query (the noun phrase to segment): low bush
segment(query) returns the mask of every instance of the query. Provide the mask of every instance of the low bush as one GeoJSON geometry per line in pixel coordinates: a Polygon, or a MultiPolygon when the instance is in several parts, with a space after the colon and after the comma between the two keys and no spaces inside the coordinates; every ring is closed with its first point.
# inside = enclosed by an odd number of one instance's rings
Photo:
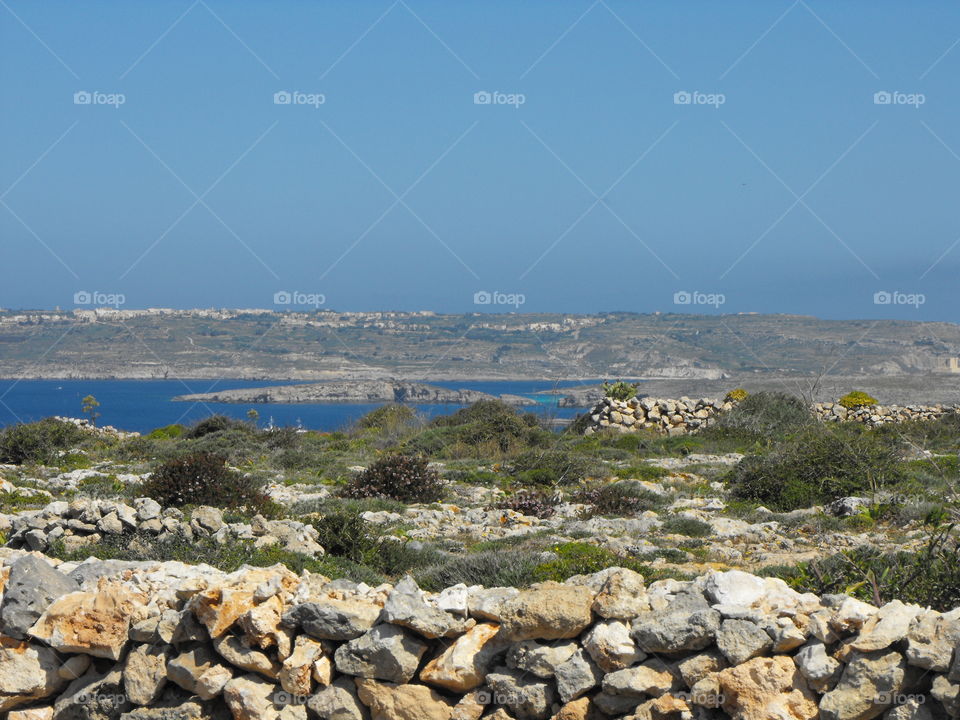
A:
{"type": "Polygon", "coordinates": [[[397,403],[390,403],[374,409],[359,419],[356,423],[356,428],[362,430],[374,429],[379,430],[386,430],[397,427],[406,427],[414,425],[418,419],[416,413],[410,406],[397,403]]]}
{"type": "Polygon", "coordinates": [[[726,393],[724,400],[726,402],[739,402],[747,398],[749,394],[744,388],[736,388],[726,393]]]}
{"type": "Polygon", "coordinates": [[[403,444],[408,450],[438,455],[482,456],[494,453],[513,453],[551,441],[554,437],[552,433],[540,427],[538,418],[532,414],[519,415],[512,406],[497,400],[481,400],[452,414],[435,418],[425,430],[403,444]]]}
{"type": "Polygon", "coordinates": [[[180,438],[184,433],[186,429],[184,425],[177,423],[157,428],[151,431],[146,437],[151,440],[172,440],[180,438]]]}
{"type": "Polygon", "coordinates": [[[645,511],[663,508],[667,504],[664,499],[636,483],[626,482],[618,482],[610,484],[585,488],[574,493],[572,498],[574,502],[585,504],[590,506],[589,512],[585,513],[585,517],[602,516],[633,516],[645,511]]]}
{"type": "Polygon", "coordinates": [[[706,537],[712,534],[713,530],[711,524],[692,517],[672,516],[665,520],[661,529],[661,533],[682,535],[687,537],[696,538],[706,537]]]}
{"type": "Polygon", "coordinates": [[[512,510],[527,515],[545,519],[555,514],[557,501],[554,495],[537,490],[521,490],[497,503],[494,508],[512,510]]]}
{"type": "Polygon", "coordinates": [[[63,422],[50,417],[37,422],[26,424],[22,423],[4,428],[0,434],[0,463],[22,464],[29,463],[51,463],[59,452],[71,449],[90,439],[90,435],[72,423],[63,422]]]}
{"type": "Polygon", "coordinates": [[[318,541],[328,555],[344,558],[353,563],[370,567],[391,576],[396,576],[409,570],[436,562],[438,557],[438,551],[413,547],[408,541],[388,536],[379,527],[364,520],[358,511],[345,509],[322,516],[312,521],[319,534],[318,541]]]}
{"type": "Polygon", "coordinates": [[[643,575],[648,582],[668,577],[687,579],[685,575],[666,570],[660,571],[653,569],[636,558],[620,556],[604,548],[584,542],[575,542],[559,544],[551,549],[557,558],[538,564],[533,570],[532,577],[537,582],[550,580],[562,582],[572,576],[595,573],[610,567],[622,567],[633,570],[643,575]]]}
{"type": "Polygon", "coordinates": [[[596,469],[596,462],[590,458],[560,449],[545,449],[528,451],[517,456],[511,464],[512,475],[523,485],[541,485],[558,486],[574,484],[582,480],[596,469]]]}
{"type": "Polygon", "coordinates": [[[142,486],[142,493],[158,502],[165,507],[182,507],[188,505],[205,505],[235,509],[245,508],[252,512],[266,511],[270,503],[259,482],[251,477],[243,475],[227,467],[224,456],[205,452],[195,452],[171,459],[161,464],[142,486]]]}
{"type": "Polygon", "coordinates": [[[449,560],[426,567],[413,574],[419,585],[426,590],[435,591],[462,583],[469,585],[482,585],[486,587],[524,587],[529,585],[535,569],[539,562],[540,555],[537,551],[523,550],[502,550],[498,550],[451,556],[449,560]]]}
{"type": "Polygon", "coordinates": [[[254,428],[249,424],[243,421],[231,418],[226,415],[212,415],[199,421],[187,429],[183,436],[188,439],[197,439],[213,433],[223,432],[229,430],[241,430],[251,434],[256,432],[254,428]]]}
{"type": "Polygon", "coordinates": [[[767,443],[810,426],[816,421],[806,404],[799,398],[785,393],[762,391],[746,397],[728,412],[720,414],[710,426],[703,431],[704,438],[734,438],[749,442],[767,443]]]}
{"type": "Polygon", "coordinates": [[[860,391],[851,391],[839,399],[838,403],[842,406],[848,409],[857,409],[862,407],[875,405],[879,402],[867,393],[860,391]]]}
{"type": "Polygon", "coordinates": [[[358,498],[385,497],[403,502],[426,503],[438,501],[443,497],[443,482],[437,472],[429,467],[427,459],[420,456],[398,454],[379,459],[352,480],[342,493],[344,497],[358,498]]]}
{"type": "Polygon", "coordinates": [[[765,568],[758,574],[783,578],[791,587],[801,592],[813,592],[819,594],[846,593],[878,606],[895,599],[945,612],[960,605],[960,546],[950,526],[931,536],[924,548],[918,551],[885,552],[873,546],[865,546],[824,558],[789,566],[776,566],[765,568]]]}
{"type": "Polygon", "coordinates": [[[899,447],[888,438],[856,424],[837,424],[829,426],[818,424],[779,443],[766,453],[746,456],[723,479],[731,488],[732,498],[757,502],[773,510],[784,511],[825,503],[838,498],[866,491],[876,491],[903,478],[899,447]]]}

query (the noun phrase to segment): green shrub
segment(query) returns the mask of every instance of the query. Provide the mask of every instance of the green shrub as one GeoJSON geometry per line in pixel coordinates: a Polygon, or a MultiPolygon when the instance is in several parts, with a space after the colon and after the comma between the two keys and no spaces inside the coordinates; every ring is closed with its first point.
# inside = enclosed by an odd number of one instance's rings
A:
{"type": "Polygon", "coordinates": [[[818,424],[779,443],[767,453],[746,456],[722,479],[730,485],[733,499],[756,501],[773,510],[786,511],[827,502],[837,498],[865,491],[876,490],[900,480],[903,476],[898,446],[882,435],[852,424],[822,425],[818,424]]]}
{"type": "Polygon", "coordinates": [[[697,538],[706,537],[712,534],[713,530],[710,524],[695,518],[690,517],[672,516],[665,520],[660,531],[667,534],[675,534],[693,538],[697,538]]]}
{"type": "Polygon", "coordinates": [[[184,433],[186,429],[184,425],[177,423],[157,428],[151,431],[146,437],[151,440],[172,440],[180,438],[184,433]]]}
{"type": "Polygon", "coordinates": [[[583,479],[594,470],[596,463],[589,458],[560,449],[545,449],[528,451],[517,456],[512,463],[512,473],[522,485],[568,485],[576,483],[583,479]]]}
{"type": "Polygon", "coordinates": [[[234,509],[245,508],[252,512],[261,512],[269,508],[270,502],[259,482],[225,466],[225,456],[204,452],[195,452],[171,459],[161,464],[142,486],[143,494],[155,500],[165,507],[182,507],[188,505],[206,505],[234,509]]]}
{"type": "Polygon", "coordinates": [[[474,454],[501,453],[514,452],[552,440],[554,434],[540,428],[538,418],[532,414],[521,415],[511,406],[499,400],[481,400],[452,414],[434,418],[427,429],[408,441],[405,445],[409,450],[434,454],[447,452],[458,445],[473,450],[474,454]]]}
{"type": "Polygon", "coordinates": [[[605,397],[620,401],[626,401],[637,396],[638,384],[631,384],[624,381],[618,381],[614,383],[604,382],[602,388],[605,397]]]}
{"type": "Polygon", "coordinates": [[[726,402],[732,402],[734,403],[739,402],[747,398],[749,394],[744,388],[736,388],[726,393],[724,400],[726,402]]]}
{"type": "Polygon", "coordinates": [[[749,441],[769,442],[812,425],[815,421],[808,407],[800,398],[785,393],[762,391],[746,397],[728,412],[721,413],[709,427],[701,433],[706,438],[731,437],[749,441]]]}
{"type": "Polygon", "coordinates": [[[879,402],[867,393],[860,391],[852,391],[842,397],[837,401],[840,405],[848,409],[856,409],[862,407],[875,405],[879,402]]]}
{"type": "Polygon", "coordinates": [[[797,591],[821,594],[845,593],[879,606],[895,599],[928,607],[945,612],[960,605],[960,547],[951,526],[931,536],[924,548],[918,551],[885,552],[873,546],[864,546],[825,558],[790,566],[776,566],[763,569],[759,574],[782,578],[797,591]]]}
{"type": "Polygon", "coordinates": [[[370,567],[391,576],[396,576],[409,570],[436,562],[438,555],[437,551],[429,549],[414,549],[408,541],[388,536],[377,525],[364,521],[359,512],[345,509],[325,515],[312,521],[319,534],[318,541],[329,555],[343,558],[353,563],[370,567]]]}
{"type": "Polygon", "coordinates": [[[390,403],[374,409],[356,421],[356,427],[361,430],[372,429],[383,430],[399,426],[409,426],[414,424],[417,419],[416,413],[410,406],[397,403],[390,403]]]}
{"type": "Polygon", "coordinates": [[[656,571],[636,558],[620,556],[606,549],[584,542],[569,542],[558,545],[553,548],[556,559],[538,564],[533,570],[532,576],[535,581],[546,581],[550,580],[561,582],[574,575],[591,574],[612,567],[622,567],[636,571],[643,575],[648,582],[666,577],[686,578],[683,574],[666,571],[656,571]]]}
{"type": "Polygon", "coordinates": [[[90,435],[72,423],[60,421],[53,418],[47,418],[34,423],[19,424],[5,428],[0,434],[0,463],[24,464],[29,463],[51,463],[59,452],[71,449],[90,439],[90,435]]]}
{"type": "Polygon", "coordinates": [[[589,505],[590,509],[585,515],[586,517],[601,516],[633,516],[645,511],[663,508],[667,501],[636,483],[626,482],[615,483],[581,489],[573,495],[573,502],[589,505]]]}
{"type": "Polygon", "coordinates": [[[669,472],[664,468],[651,463],[640,463],[621,468],[616,468],[613,472],[614,476],[624,479],[643,480],[654,481],[669,475],[669,472]]]}
{"type": "Polygon", "coordinates": [[[428,503],[440,500],[443,495],[443,483],[437,472],[429,467],[427,459],[420,456],[398,454],[379,459],[352,480],[342,494],[346,497],[356,498],[385,497],[405,502],[428,503]]]}
{"type": "Polygon", "coordinates": [[[197,439],[213,433],[223,432],[229,430],[241,430],[252,434],[256,430],[246,422],[218,414],[219,415],[212,415],[199,421],[191,427],[186,430],[184,437],[188,439],[197,439]]]}
{"type": "Polygon", "coordinates": [[[494,506],[498,509],[506,509],[515,511],[519,513],[544,519],[550,517],[555,514],[557,501],[553,495],[537,490],[522,490],[502,500],[494,506]]]}

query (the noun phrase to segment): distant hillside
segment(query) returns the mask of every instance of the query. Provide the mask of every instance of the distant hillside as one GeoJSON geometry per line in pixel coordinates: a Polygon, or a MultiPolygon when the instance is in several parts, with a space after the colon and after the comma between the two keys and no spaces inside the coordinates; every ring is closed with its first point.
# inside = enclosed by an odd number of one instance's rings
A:
{"type": "Polygon", "coordinates": [[[960,325],[901,321],[836,321],[789,315],[697,315],[612,313],[596,315],[525,314],[339,313],[278,313],[270,311],[84,311],[74,313],[0,312],[0,376],[38,378],[157,378],[174,377],[300,380],[353,379],[439,380],[456,379],[563,379],[637,377],[715,380],[731,374],[813,374],[829,368],[834,375],[897,375],[935,372],[960,353],[960,325]]]}

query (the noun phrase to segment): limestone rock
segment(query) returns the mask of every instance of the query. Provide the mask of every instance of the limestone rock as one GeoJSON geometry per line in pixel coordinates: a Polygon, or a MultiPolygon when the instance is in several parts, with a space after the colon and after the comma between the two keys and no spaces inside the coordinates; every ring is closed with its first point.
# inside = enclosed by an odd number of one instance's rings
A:
{"type": "Polygon", "coordinates": [[[604,673],[590,657],[584,649],[580,648],[565,662],[557,667],[554,673],[560,698],[565,703],[578,698],[599,685],[603,679],[604,673]]]}
{"type": "Polygon", "coordinates": [[[372,603],[359,600],[344,600],[328,599],[321,603],[311,602],[301,604],[292,608],[283,615],[283,623],[291,627],[298,627],[315,638],[342,641],[354,639],[362,635],[373,627],[381,613],[381,607],[372,603]]]}
{"type": "Polygon", "coordinates": [[[902,692],[909,680],[905,658],[897,651],[881,651],[869,653],[853,652],[835,688],[823,696],[820,704],[821,714],[824,720],[869,720],[880,715],[892,704],[893,696],[902,692]]]}
{"type": "Polygon", "coordinates": [[[426,649],[426,645],[410,632],[396,625],[382,624],[374,627],[363,635],[339,647],[335,654],[335,662],[337,670],[345,674],[371,679],[385,680],[396,683],[405,683],[410,681],[418,668],[420,660],[426,649]]]}
{"type": "Polygon", "coordinates": [[[407,628],[429,639],[444,637],[454,637],[466,631],[467,627],[465,622],[438,608],[430,606],[422,599],[420,590],[413,578],[407,575],[394,586],[383,608],[382,620],[394,624],[407,628]]]}
{"type": "Polygon", "coordinates": [[[603,679],[603,690],[614,695],[642,697],[643,696],[659,696],[675,688],[678,684],[678,679],[667,665],[661,659],[653,658],[636,667],[632,667],[607,674],[603,679]]]}
{"type": "Polygon", "coordinates": [[[356,679],[359,699],[370,708],[372,720],[450,720],[454,704],[435,691],[423,685],[398,685],[367,679],[356,679]]]}
{"type": "Polygon", "coordinates": [[[920,613],[911,623],[907,636],[906,656],[908,664],[937,672],[945,673],[949,670],[954,648],[960,645],[960,608],[944,614],[929,610],[920,613]]]}
{"type": "Polygon", "coordinates": [[[865,622],[857,637],[851,645],[854,649],[864,652],[879,651],[887,648],[906,637],[913,621],[921,611],[921,607],[914,605],[906,605],[898,600],[893,600],[880,608],[878,612],[865,622]]]}
{"type": "Polygon", "coordinates": [[[843,665],[827,653],[825,645],[819,641],[811,641],[796,654],[795,661],[799,670],[807,680],[810,687],[819,692],[826,692],[834,687],[840,676],[843,665]]]}
{"type": "Polygon", "coordinates": [[[232,677],[232,673],[228,667],[219,662],[213,651],[203,644],[167,660],[167,678],[189,692],[194,693],[203,699],[208,700],[220,694],[226,684],[232,677]]]}
{"type": "Polygon", "coordinates": [[[556,700],[556,693],[551,683],[533,677],[525,673],[501,666],[487,676],[487,681],[497,705],[506,706],[519,720],[545,720],[550,717],[552,706],[556,700]]]}
{"type": "Polygon", "coordinates": [[[543,643],[533,640],[526,640],[515,643],[509,650],[506,657],[506,663],[508,667],[529,672],[538,677],[543,678],[553,677],[556,667],[565,662],[578,650],[578,643],[571,641],[556,641],[552,643],[543,643]]]}
{"type": "Polygon", "coordinates": [[[0,629],[7,636],[21,640],[26,639],[28,631],[54,600],[78,589],[76,582],[54,568],[44,560],[34,555],[23,555],[10,566],[9,575],[3,593],[3,600],[0,606],[0,629]]]}
{"type": "Polygon", "coordinates": [[[772,646],[772,640],[768,634],[754,623],[747,620],[728,619],[723,621],[716,639],[717,646],[727,659],[731,665],[739,665],[755,657],[767,654],[772,646]]]}
{"type": "Polygon", "coordinates": [[[583,637],[583,645],[594,661],[606,672],[611,672],[628,667],[645,659],[647,654],[637,648],[626,624],[618,620],[609,620],[596,623],[583,637]]]}
{"type": "MultiPolygon", "coordinates": [[[[315,665],[323,656],[323,647],[320,642],[304,634],[297,638],[293,651],[283,662],[279,674],[280,685],[286,692],[296,695],[310,695],[315,665]]],[[[326,675],[324,685],[329,684],[329,671],[326,675]]],[[[329,668],[329,659],[326,664],[329,668]]]]}
{"type": "Polygon", "coordinates": [[[348,677],[340,677],[328,687],[322,689],[307,700],[307,708],[320,720],[369,720],[369,710],[360,702],[354,680],[348,677]]]}
{"type": "Polygon", "coordinates": [[[244,644],[239,637],[232,635],[224,635],[213,640],[214,649],[230,664],[245,671],[258,673],[272,680],[277,679],[281,665],[267,655],[244,644]]]}
{"type": "Polygon", "coordinates": [[[61,661],[52,649],[9,638],[0,637],[0,711],[5,711],[41,698],[49,697],[59,690],[67,681],[58,674],[61,661]]]}
{"type": "Polygon", "coordinates": [[[649,609],[649,601],[647,595],[643,576],[636,572],[625,568],[616,568],[607,577],[593,601],[593,611],[601,618],[624,620],[631,619],[640,613],[649,609]]]}
{"type": "Polygon", "coordinates": [[[631,633],[639,648],[649,653],[692,651],[702,650],[712,644],[720,627],[720,614],[711,608],[690,613],[683,611],[666,614],[655,612],[645,613],[634,621],[631,633]]]}
{"type": "Polygon", "coordinates": [[[531,587],[505,603],[502,609],[502,631],[505,636],[513,640],[536,639],[551,640],[577,637],[591,623],[594,594],[587,587],[566,585],[553,582],[546,582],[531,587]]]}
{"type": "Polygon", "coordinates": [[[508,643],[498,635],[499,625],[484,622],[473,627],[455,641],[442,653],[427,664],[420,673],[420,678],[423,682],[455,692],[463,693],[478,687],[483,683],[495,657],[505,649],[508,643]]]}
{"type": "Polygon", "coordinates": [[[772,658],[755,658],[739,666],[726,669],[716,675],[723,710],[735,720],[813,720],[819,717],[816,700],[791,658],[786,655],[772,658]]]}
{"type": "Polygon", "coordinates": [[[279,714],[273,702],[274,685],[257,675],[250,674],[231,679],[223,689],[223,698],[236,720],[278,720],[279,714]]]}
{"type": "Polygon", "coordinates": [[[130,701],[137,705],[148,705],[156,700],[167,681],[167,660],[170,653],[170,647],[143,645],[138,645],[129,651],[123,670],[123,683],[126,694],[130,701]]]}

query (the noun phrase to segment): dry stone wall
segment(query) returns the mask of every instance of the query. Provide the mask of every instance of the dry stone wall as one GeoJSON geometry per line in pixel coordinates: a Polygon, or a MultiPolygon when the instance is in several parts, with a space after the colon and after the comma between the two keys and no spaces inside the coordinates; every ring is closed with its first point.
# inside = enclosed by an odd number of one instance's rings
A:
{"type": "MultiPolygon", "coordinates": [[[[602,429],[612,429],[624,432],[632,432],[645,429],[672,435],[698,431],[706,427],[720,414],[734,408],[735,402],[704,398],[694,400],[687,397],[676,399],[648,398],[634,398],[624,401],[606,397],[591,410],[585,434],[592,434],[602,429]]],[[[817,403],[810,408],[814,416],[822,422],[851,421],[876,426],[888,423],[935,419],[950,413],[960,412],[960,405],[867,406],[850,410],[837,403],[817,403]]]]}
{"type": "Polygon", "coordinates": [[[377,588],[276,567],[245,568],[233,573],[179,563],[97,561],[62,564],[36,553],[4,549],[0,551],[0,710],[8,720],[308,720],[550,720],[720,720],[870,720],[914,720],[960,716],[960,662],[954,652],[960,638],[960,609],[942,613],[895,601],[878,608],[847,596],[799,594],[780,581],[736,571],[714,572],[689,582],[666,580],[646,585],[639,574],[618,568],[525,589],[454,586],[437,593],[422,592],[411,578],[377,588]]]}

